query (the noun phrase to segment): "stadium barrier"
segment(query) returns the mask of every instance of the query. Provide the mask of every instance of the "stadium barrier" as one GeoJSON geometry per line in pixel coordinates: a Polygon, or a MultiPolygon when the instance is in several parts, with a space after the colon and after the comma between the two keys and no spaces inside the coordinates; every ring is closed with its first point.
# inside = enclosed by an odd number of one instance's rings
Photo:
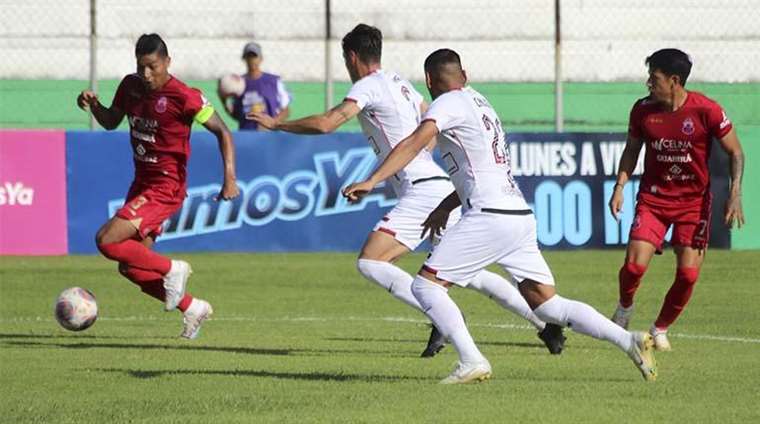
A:
{"type": "MultiPolygon", "coordinates": [[[[382,187],[359,206],[349,205],[340,194],[339,189],[367,174],[374,166],[374,157],[361,136],[350,133],[335,134],[327,136],[295,136],[282,133],[236,133],[237,176],[242,195],[233,202],[217,202],[212,199],[220,190],[222,179],[222,164],[216,140],[209,132],[201,131],[192,134],[192,151],[188,172],[188,195],[181,210],[168,223],[157,247],[166,251],[288,251],[351,250],[360,245],[367,231],[394,201],[392,193],[382,187]]],[[[93,235],[99,226],[121,206],[133,174],[132,155],[127,132],[69,132],[67,147],[69,170],[69,203],[70,253],[94,253],[93,235]]]]}
{"type": "Polygon", "coordinates": [[[61,131],[0,131],[0,255],[57,255],[66,254],[68,250],[67,241],[65,146],[65,133],[61,131]]]}
{"type": "MultiPolygon", "coordinates": [[[[360,133],[342,133],[320,136],[299,136],[282,133],[236,133],[237,169],[241,196],[233,202],[217,202],[212,199],[221,187],[222,167],[216,140],[209,132],[193,132],[187,197],[181,210],[165,224],[157,249],[164,251],[353,251],[360,247],[368,232],[396,200],[390,187],[381,185],[359,205],[349,205],[339,192],[346,184],[366,178],[376,165],[374,154],[360,133]]],[[[537,218],[539,243],[545,248],[591,248],[622,247],[628,240],[628,232],[633,219],[633,202],[638,185],[637,180],[625,187],[626,206],[618,223],[608,212],[607,201],[614,185],[618,162],[624,146],[624,133],[516,133],[509,136],[513,172],[537,218]]],[[[68,131],[66,135],[66,187],[57,188],[68,196],[60,202],[64,209],[68,205],[68,225],[57,225],[55,231],[68,231],[68,252],[78,254],[96,253],[93,237],[97,230],[121,205],[134,173],[127,132],[68,131]]],[[[723,204],[728,183],[726,157],[714,148],[712,171],[716,210],[723,204]]],[[[714,247],[730,247],[730,234],[720,222],[721,214],[715,213],[710,243],[714,247]]],[[[56,165],[34,167],[48,182],[65,180],[54,173],[56,165]]],[[[52,244],[32,254],[61,254],[67,251],[66,247],[51,250],[52,244]]],[[[50,219],[30,219],[13,227],[28,228],[50,219]]],[[[20,159],[6,155],[3,146],[2,166],[20,159]]],[[[63,169],[63,155],[57,159],[57,167],[63,169]]]]}

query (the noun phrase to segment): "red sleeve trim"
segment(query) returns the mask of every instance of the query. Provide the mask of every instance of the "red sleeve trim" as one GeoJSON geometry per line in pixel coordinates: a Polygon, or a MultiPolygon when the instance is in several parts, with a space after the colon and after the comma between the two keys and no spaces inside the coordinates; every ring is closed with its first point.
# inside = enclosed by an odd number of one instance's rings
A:
{"type": "Polygon", "coordinates": [[[424,265],[423,264],[422,269],[428,272],[434,274],[432,275],[437,275],[438,271],[438,270],[435,269],[426,265],[424,265]]]}
{"type": "Polygon", "coordinates": [[[380,227],[377,231],[385,233],[395,237],[396,233],[394,231],[384,227],[380,227]]]}
{"type": "Polygon", "coordinates": [[[728,125],[723,129],[721,130],[715,135],[717,137],[715,138],[721,139],[727,135],[733,128],[733,123],[732,123],[728,125]]]}
{"type": "Polygon", "coordinates": [[[357,103],[358,105],[358,101],[355,99],[349,97],[345,97],[343,100],[343,101],[347,101],[357,103]]]}

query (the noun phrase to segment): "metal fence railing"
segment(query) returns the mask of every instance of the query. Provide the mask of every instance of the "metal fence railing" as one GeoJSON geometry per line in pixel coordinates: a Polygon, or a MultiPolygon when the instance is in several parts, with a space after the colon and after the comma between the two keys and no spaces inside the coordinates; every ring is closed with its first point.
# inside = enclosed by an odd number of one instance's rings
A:
{"type": "MultiPolygon", "coordinates": [[[[243,44],[256,39],[263,47],[266,66],[290,81],[330,82],[347,80],[340,50],[340,38],[360,21],[379,27],[384,33],[384,64],[413,80],[423,80],[422,61],[431,50],[444,46],[459,50],[472,81],[525,82],[574,81],[644,81],[643,58],[660,47],[680,47],[692,55],[696,65],[692,81],[741,82],[760,81],[760,0],[639,0],[441,0],[375,0],[360,2],[348,0],[219,0],[212,2],[197,0],[68,0],[64,2],[52,0],[0,0],[0,79],[72,79],[79,80],[118,79],[134,67],[133,44],[141,33],[158,32],[166,39],[172,58],[172,71],[188,79],[213,79],[225,73],[241,70],[240,55],[243,44]],[[561,28],[560,54],[555,55],[555,36],[561,28]]],[[[558,109],[558,123],[563,122],[558,109]]]]}

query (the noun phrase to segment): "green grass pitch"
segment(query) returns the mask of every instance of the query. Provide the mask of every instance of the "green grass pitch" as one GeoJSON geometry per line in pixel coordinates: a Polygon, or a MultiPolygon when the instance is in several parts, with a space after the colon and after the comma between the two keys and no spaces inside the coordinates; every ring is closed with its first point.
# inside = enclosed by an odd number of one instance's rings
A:
{"type": "MultiPolygon", "coordinates": [[[[560,356],[550,356],[526,322],[502,310],[492,301],[468,290],[454,289],[451,294],[466,315],[473,336],[494,367],[493,379],[482,384],[450,387],[436,384],[452,370],[456,357],[450,345],[434,359],[419,359],[429,332],[425,318],[362,279],[354,268],[354,254],[180,254],[194,266],[189,291],[213,303],[216,312],[196,341],[180,340],[181,315],[162,312],[162,304],[144,295],[116,272],[115,264],[96,256],[39,258],[0,257],[0,423],[260,423],[290,423],[427,422],[431,423],[550,422],[666,422],[745,423],[760,422],[760,252],[710,251],[690,306],[670,331],[674,352],[658,354],[659,380],[646,384],[628,358],[613,346],[569,331],[566,351],[560,356]],[[81,333],[65,332],[52,318],[52,302],[59,291],[74,284],[91,289],[97,297],[101,316],[93,327],[81,333]]],[[[545,253],[563,296],[585,301],[609,317],[616,301],[617,274],[623,251],[569,251],[545,253]]],[[[674,255],[668,253],[654,260],[638,294],[633,328],[647,329],[655,317],[674,274],[674,255]]],[[[399,264],[414,273],[424,257],[413,254],[399,264]]]]}

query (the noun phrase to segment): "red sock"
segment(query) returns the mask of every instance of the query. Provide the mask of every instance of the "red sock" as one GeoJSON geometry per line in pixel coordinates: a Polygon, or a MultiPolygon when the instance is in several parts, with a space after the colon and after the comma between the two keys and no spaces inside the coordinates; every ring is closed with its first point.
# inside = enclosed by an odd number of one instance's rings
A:
{"type": "Polygon", "coordinates": [[[144,270],[130,266],[124,263],[119,263],[119,272],[132,282],[140,287],[143,292],[161,301],[165,301],[165,290],[163,286],[163,276],[153,271],[144,270]]]}
{"type": "Polygon", "coordinates": [[[641,279],[647,268],[646,266],[637,264],[632,262],[626,262],[621,268],[619,272],[619,301],[620,305],[626,308],[630,307],[633,303],[634,296],[639,286],[641,279]]]}
{"type": "Polygon", "coordinates": [[[683,310],[688,302],[692,294],[694,286],[699,276],[699,268],[695,267],[689,268],[677,268],[675,280],[666,296],[659,315],[655,323],[655,327],[659,329],[667,329],[676,320],[683,310]]]}
{"type": "Polygon", "coordinates": [[[125,264],[145,270],[157,272],[163,276],[168,273],[171,268],[171,260],[153,251],[141,243],[133,239],[129,239],[118,243],[98,244],[98,248],[105,257],[125,264]]]}
{"type": "MultiPolygon", "coordinates": [[[[163,286],[163,276],[157,272],[145,270],[130,266],[124,263],[119,263],[119,272],[132,282],[140,287],[143,292],[163,302],[165,301],[165,290],[163,286]]],[[[193,297],[187,292],[178,305],[178,309],[183,312],[189,307],[193,297]]]]}
{"type": "Polygon", "coordinates": [[[180,311],[184,312],[189,308],[191,303],[192,303],[193,298],[190,294],[186,293],[179,303],[177,307],[180,311]]]}

